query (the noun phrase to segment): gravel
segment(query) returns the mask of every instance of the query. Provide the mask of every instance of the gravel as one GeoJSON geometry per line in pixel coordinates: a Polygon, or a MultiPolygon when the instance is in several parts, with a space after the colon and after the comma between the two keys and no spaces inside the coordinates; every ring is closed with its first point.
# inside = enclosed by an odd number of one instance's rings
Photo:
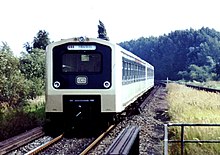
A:
{"type": "Polygon", "coordinates": [[[80,154],[82,150],[86,148],[94,139],[95,138],[73,138],[69,139],[67,138],[63,138],[63,139],[55,144],[39,154],[42,155],[46,155],[44,154],[51,155],[75,155],[80,154]]]}
{"type": "MultiPolygon", "coordinates": [[[[166,88],[164,87],[159,88],[151,100],[148,99],[143,102],[147,102],[147,104],[143,110],[140,114],[131,116],[118,124],[96,147],[87,154],[92,155],[101,155],[105,154],[105,152],[109,147],[120,132],[125,128],[130,125],[134,126],[138,126],[140,128],[139,139],[139,155],[159,155],[163,154],[163,148],[164,126],[163,124],[167,122],[169,118],[167,114],[168,106],[166,99],[166,88]]],[[[65,155],[74,154],[78,154],[90,143],[95,139],[93,138],[72,138],[70,139],[64,138],[55,144],[39,154],[48,154],[46,155],[53,154],[61,154],[65,155]]],[[[27,152],[30,148],[35,147],[41,143],[41,139],[28,145],[10,153],[11,154],[23,154],[27,152]]],[[[48,141],[50,138],[46,137],[44,141],[48,141]]]]}
{"type": "Polygon", "coordinates": [[[127,127],[128,125],[132,125],[140,127],[139,140],[139,154],[142,155],[159,155],[163,154],[163,146],[164,130],[164,126],[163,124],[168,122],[169,118],[167,114],[168,106],[166,99],[166,88],[162,86],[154,95],[154,96],[145,107],[142,112],[141,114],[133,116],[134,117],[129,118],[118,124],[116,128],[103,140],[101,142],[95,149],[89,152],[89,155],[103,155],[108,148],[123,128],[127,127]]]}
{"type": "Polygon", "coordinates": [[[44,136],[40,138],[36,140],[35,140],[27,145],[24,146],[19,148],[20,149],[17,149],[9,153],[6,154],[9,155],[23,155],[36,148],[49,141],[52,140],[52,137],[46,136],[44,136]]]}

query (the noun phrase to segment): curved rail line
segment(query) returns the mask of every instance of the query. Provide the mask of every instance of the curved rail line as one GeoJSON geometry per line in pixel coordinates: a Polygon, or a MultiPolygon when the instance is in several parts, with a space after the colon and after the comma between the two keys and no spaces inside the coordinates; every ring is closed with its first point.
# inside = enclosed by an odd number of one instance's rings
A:
{"type": "Polygon", "coordinates": [[[149,102],[149,101],[153,99],[151,98],[154,98],[154,94],[162,87],[165,87],[165,85],[161,84],[156,84],[152,90],[147,94],[147,96],[143,102],[139,105],[138,110],[141,112],[149,102]]]}
{"type": "Polygon", "coordinates": [[[202,90],[207,92],[220,93],[220,90],[218,89],[209,88],[205,87],[192,85],[188,84],[184,84],[188,87],[190,87],[198,90],[202,90]]]}

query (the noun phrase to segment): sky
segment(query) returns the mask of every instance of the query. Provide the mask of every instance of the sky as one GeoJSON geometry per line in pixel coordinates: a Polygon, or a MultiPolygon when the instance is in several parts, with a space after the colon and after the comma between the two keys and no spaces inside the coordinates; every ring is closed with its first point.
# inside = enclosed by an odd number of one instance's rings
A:
{"type": "Polygon", "coordinates": [[[7,42],[14,54],[19,56],[21,51],[26,51],[23,47],[24,43],[29,42],[31,43],[39,30],[44,30],[48,32],[51,41],[57,41],[64,39],[81,36],[94,37],[98,37],[98,29],[99,19],[103,22],[107,31],[107,36],[111,39],[109,40],[117,43],[134,39],[153,36],[157,37],[178,30],[184,30],[192,28],[197,30],[203,27],[213,28],[218,31],[220,31],[220,17],[219,0],[1,0],[0,3],[1,8],[0,11],[0,46],[2,41],[7,42]]]}

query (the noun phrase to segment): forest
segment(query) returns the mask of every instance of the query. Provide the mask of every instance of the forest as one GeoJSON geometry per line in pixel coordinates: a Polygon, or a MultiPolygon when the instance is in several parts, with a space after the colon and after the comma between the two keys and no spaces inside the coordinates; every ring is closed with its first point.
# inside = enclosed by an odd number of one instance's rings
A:
{"type": "Polygon", "coordinates": [[[177,30],[161,36],[157,37],[142,37],[136,40],[127,41],[120,43],[122,47],[132,52],[150,63],[155,66],[155,79],[160,80],[164,80],[167,78],[174,80],[196,81],[203,82],[211,80],[219,80],[220,76],[220,33],[213,29],[203,27],[198,30],[191,29],[183,30],[177,30]]]}

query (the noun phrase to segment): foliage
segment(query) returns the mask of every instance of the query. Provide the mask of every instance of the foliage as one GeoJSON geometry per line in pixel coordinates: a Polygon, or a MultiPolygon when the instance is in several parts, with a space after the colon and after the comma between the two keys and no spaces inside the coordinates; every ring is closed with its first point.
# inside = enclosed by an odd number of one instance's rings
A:
{"type": "Polygon", "coordinates": [[[32,98],[32,99],[44,93],[45,85],[45,50],[39,48],[44,48],[49,43],[48,34],[44,31],[39,31],[37,35],[34,39],[34,43],[33,47],[28,48],[27,53],[23,52],[21,57],[19,59],[13,55],[13,53],[7,43],[3,42],[0,51],[0,72],[1,76],[0,83],[0,108],[5,106],[14,107],[20,106],[25,104],[26,100],[32,98]],[[36,49],[37,45],[44,45],[36,49]]]}
{"type": "Polygon", "coordinates": [[[108,41],[110,39],[107,37],[107,33],[104,25],[99,19],[98,32],[98,38],[103,39],[108,41]]]}
{"type": "Polygon", "coordinates": [[[33,49],[38,49],[36,48],[40,49],[45,50],[47,45],[50,44],[49,33],[44,30],[39,30],[39,33],[38,31],[37,36],[35,36],[33,41],[33,45],[32,45],[28,42],[25,43],[24,46],[27,52],[29,53],[33,52],[33,49]]]}
{"type": "Polygon", "coordinates": [[[22,55],[20,58],[20,68],[21,72],[25,77],[27,79],[31,82],[29,82],[30,91],[28,95],[29,98],[34,98],[40,95],[44,92],[45,86],[45,54],[44,50],[36,49],[32,49],[32,52],[30,53],[22,53],[22,55]]]}
{"type": "Polygon", "coordinates": [[[14,57],[10,51],[3,49],[1,49],[0,52],[0,72],[1,76],[0,81],[0,108],[3,106],[19,106],[24,103],[27,94],[29,90],[28,84],[28,80],[26,80],[24,76],[21,73],[19,69],[19,63],[18,58],[14,57]]]}
{"type": "Polygon", "coordinates": [[[27,79],[31,82],[29,83],[30,91],[28,97],[33,99],[34,98],[38,96],[43,94],[45,87],[45,50],[44,50],[49,43],[48,35],[49,34],[45,31],[40,30],[37,35],[34,39],[33,44],[33,48],[29,43],[25,44],[27,45],[26,48],[27,52],[22,52],[22,55],[19,60],[20,62],[20,67],[21,73],[23,73],[26,79],[27,79]]]}
{"type": "Polygon", "coordinates": [[[49,33],[44,30],[40,30],[37,34],[36,38],[35,36],[34,39],[33,44],[33,48],[37,48],[45,50],[47,45],[50,44],[50,40],[48,36],[49,36],[49,33]]]}
{"type": "MultiPolygon", "coordinates": [[[[39,31],[33,42],[33,47],[30,43],[26,43],[26,48],[27,52],[23,52],[20,58],[15,57],[12,52],[10,48],[6,42],[2,42],[2,45],[0,49],[0,72],[1,76],[0,81],[0,141],[3,140],[37,126],[42,125],[43,121],[45,117],[44,106],[38,107],[38,105],[34,105],[35,108],[34,111],[27,108],[28,103],[28,99],[32,99],[38,96],[43,94],[45,87],[45,49],[49,42],[48,33],[44,31],[39,31]]],[[[33,109],[33,105],[28,108],[33,109]]]]}
{"type": "Polygon", "coordinates": [[[4,140],[19,134],[38,126],[42,125],[42,123],[44,119],[44,107],[39,107],[41,108],[37,108],[34,112],[28,112],[21,108],[15,109],[10,109],[10,108],[0,115],[0,141],[4,140]]]}
{"type": "Polygon", "coordinates": [[[21,71],[25,76],[28,79],[38,78],[43,79],[45,78],[45,51],[40,49],[33,49],[31,53],[30,54],[28,53],[23,52],[21,57],[20,58],[20,69],[21,71]]]}
{"type": "Polygon", "coordinates": [[[168,77],[172,80],[178,80],[182,79],[202,81],[211,80],[216,80],[220,78],[220,32],[218,32],[213,29],[205,28],[204,27],[196,31],[192,29],[188,30],[177,30],[166,35],[158,37],[152,37],[146,38],[142,37],[136,40],[133,40],[120,43],[121,46],[133,52],[139,56],[146,60],[155,66],[155,75],[156,79],[165,79],[168,77]]]}

